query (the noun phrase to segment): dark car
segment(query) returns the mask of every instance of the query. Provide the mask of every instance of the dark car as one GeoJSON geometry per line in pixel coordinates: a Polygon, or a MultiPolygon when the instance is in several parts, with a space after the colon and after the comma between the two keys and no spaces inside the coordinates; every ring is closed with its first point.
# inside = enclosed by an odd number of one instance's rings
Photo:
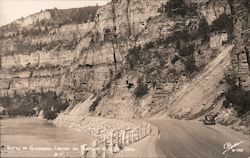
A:
{"type": "Polygon", "coordinates": [[[216,116],[210,115],[206,115],[204,120],[203,123],[203,124],[208,125],[215,125],[216,124],[215,117],[216,116]]]}

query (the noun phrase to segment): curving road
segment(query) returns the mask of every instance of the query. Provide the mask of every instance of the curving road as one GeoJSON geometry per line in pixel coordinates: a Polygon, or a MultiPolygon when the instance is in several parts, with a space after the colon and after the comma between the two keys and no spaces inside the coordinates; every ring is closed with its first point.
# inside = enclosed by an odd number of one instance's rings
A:
{"type": "Polygon", "coordinates": [[[223,126],[218,125],[212,126],[206,126],[201,123],[202,122],[194,121],[170,120],[164,119],[166,120],[147,120],[159,129],[158,141],[156,144],[156,148],[161,150],[164,154],[163,155],[169,158],[225,158],[250,158],[250,137],[242,134],[231,129],[223,126]],[[243,152],[233,152],[230,150],[224,154],[221,154],[226,150],[222,147],[225,143],[229,142],[233,144],[243,141],[243,143],[233,149],[238,149],[238,150],[243,148],[243,152]]]}

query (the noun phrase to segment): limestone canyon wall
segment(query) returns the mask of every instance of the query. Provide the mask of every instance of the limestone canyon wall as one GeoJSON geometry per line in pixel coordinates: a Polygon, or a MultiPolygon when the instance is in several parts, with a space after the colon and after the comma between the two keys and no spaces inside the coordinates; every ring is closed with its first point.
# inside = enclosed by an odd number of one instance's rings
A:
{"type": "Polygon", "coordinates": [[[133,33],[141,31],[137,24],[139,17],[143,17],[144,22],[148,16],[157,14],[157,10],[162,1],[158,3],[152,3],[152,1],[147,1],[146,6],[140,1],[119,1],[114,1],[105,6],[101,7],[96,13],[96,17],[93,22],[75,24],[74,22],[60,26],[53,26],[53,19],[50,11],[43,11],[22,19],[15,21],[8,25],[2,27],[0,32],[1,38],[1,87],[0,94],[2,98],[7,97],[13,97],[17,95],[24,96],[34,93],[44,93],[52,91],[61,96],[63,100],[69,101],[73,105],[88,98],[93,93],[99,93],[116,75],[120,71],[124,61],[124,57],[130,46],[129,36],[128,32],[133,28],[133,33]],[[117,35],[122,40],[114,42],[113,35],[117,35]],[[114,32],[114,25],[118,27],[114,32]],[[142,7],[139,9],[136,6],[142,7]],[[137,13],[138,10],[141,12],[137,13]]]}

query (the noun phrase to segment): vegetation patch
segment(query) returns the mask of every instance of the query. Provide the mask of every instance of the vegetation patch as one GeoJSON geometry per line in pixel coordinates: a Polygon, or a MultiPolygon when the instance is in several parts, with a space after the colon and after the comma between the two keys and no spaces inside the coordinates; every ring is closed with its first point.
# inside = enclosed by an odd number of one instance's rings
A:
{"type": "Polygon", "coordinates": [[[144,69],[144,72],[147,76],[147,78],[151,78],[150,76],[154,75],[159,75],[163,69],[167,69],[167,65],[168,59],[170,55],[167,50],[174,44],[178,54],[173,57],[170,62],[174,65],[178,61],[183,62],[186,68],[186,74],[191,74],[200,69],[196,66],[194,52],[195,54],[195,45],[193,41],[197,40],[197,38],[201,38],[203,41],[207,41],[209,39],[209,35],[205,35],[211,30],[206,22],[206,20],[202,20],[199,25],[199,28],[193,33],[189,32],[185,29],[181,31],[176,31],[172,33],[169,37],[163,38],[159,38],[146,44],[143,48],[141,46],[130,49],[128,54],[126,58],[127,63],[130,70],[139,67],[144,69]],[[163,46],[165,50],[158,50],[159,46],[163,46]],[[157,70],[158,74],[152,74],[157,70]]]}
{"type": "Polygon", "coordinates": [[[220,15],[219,18],[214,21],[213,22],[211,28],[213,32],[220,32],[225,31],[229,34],[233,34],[232,33],[234,29],[233,17],[232,17],[229,15],[224,13],[220,15]]]}
{"type": "Polygon", "coordinates": [[[193,44],[186,46],[181,49],[180,48],[179,55],[183,57],[189,56],[194,54],[195,49],[195,45],[193,44]]]}
{"type": "Polygon", "coordinates": [[[237,112],[239,116],[241,116],[249,112],[250,110],[250,105],[249,107],[250,99],[250,91],[247,91],[238,86],[237,85],[237,75],[234,71],[230,71],[230,74],[228,71],[225,75],[225,80],[226,80],[229,87],[225,94],[226,99],[223,104],[225,108],[233,106],[237,112]]]}
{"type": "Polygon", "coordinates": [[[56,48],[56,50],[73,50],[79,42],[80,41],[76,38],[75,38],[71,40],[60,40],[52,41],[49,43],[38,43],[34,45],[32,45],[29,43],[24,43],[23,41],[19,40],[15,41],[18,43],[17,46],[17,50],[20,52],[32,52],[45,50],[48,51],[56,48]]]}
{"type": "Polygon", "coordinates": [[[193,3],[191,3],[188,5],[183,1],[185,0],[170,0],[167,4],[163,6],[163,10],[165,10],[160,12],[166,12],[169,17],[184,16],[189,15],[187,16],[192,16],[197,15],[196,8],[197,10],[197,6],[193,3]]]}
{"type": "Polygon", "coordinates": [[[9,96],[3,97],[0,98],[0,104],[6,109],[5,114],[7,114],[11,116],[34,116],[36,113],[35,107],[40,113],[41,109],[44,113],[44,117],[47,119],[54,119],[57,115],[57,113],[61,113],[60,112],[65,110],[69,105],[70,104],[66,101],[62,101],[62,99],[54,92],[48,91],[50,92],[42,93],[31,93],[23,95],[23,96],[15,94],[13,98],[9,96]]]}
{"type": "Polygon", "coordinates": [[[48,119],[49,120],[53,120],[59,115],[54,111],[45,111],[44,114],[44,118],[48,119]]]}
{"type": "Polygon", "coordinates": [[[232,105],[238,113],[239,116],[243,115],[249,112],[250,110],[250,105],[249,107],[250,99],[250,91],[246,91],[242,89],[238,88],[237,89],[233,88],[230,88],[226,93],[226,99],[223,104],[225,108],[226,107],[230,107],[230,102],[232,105]]]}
{"type": "Polygon", "coordinates": [[[136,47],[135,47],[129,50],[128,53],[127,58],[126,56],[128,63],[128,68],[133,69],[134,69],[135,66],[138,65],[142,64],[143,60],[142,62],[142,55],[141,57],[142,53],[143,55],[142,50],[140,46],[136,47]]]}
{"type": "Polygon", "coordinates": [[[146,84],[144,84],[142,79],[140,78],[137,83],[138,83],[137,87],[135,89],[133,94],[137,97],[139,97],[139,98],[147,94],[148,92],[148,88],[146,84]]]}
{"type": "Polygon", "coordinates": [[[186,60],[184,60],[185,68],[186,66],[186,71],[190,73],[191,74],[194,72],[199,70],[196,65],[195,62],[195,58],[193,54],[191,55],[187,57],[186,56],[186,60]]]}
{"type": "MultiPolygon", "coordinates": [[[[57,9],[57,8],[45,10],[51,13],[51,18],[53,19],[45,19],[36,21],[32,26],[32,28],[22,28],[22,30],[17,31],[20,27],[21,26],[15,23],[12,23],[8,25],[4,26],[0,28],[0,38],[3,37],[4,32],[14,32],[12,36],[9,37],[15,37],[21,35],[25,37],[28,36],[35,36],[44,35],[48,34],[51,29],[55,28],[59,28],[64,25],[73,24],[78,24],[90,22],[93,22],[99,6],[89,6],[81,8],[63,9],[57,9]]],[[[25,19],[22,16],[21,20],[25,19]]]]}
{"type": "Polygon", "coordinates": [[[205,20],[204,18],[200,20],[198,30],[192,34],[191,35],[192,40],[194,40],[200,38],[201,38],[203,43],[207,42],[211,39],[210,38],[211,29],[206,20],[206,18],[205,20]]]}
{"type": "Polygon", "coordinates": [[[90,107],[89,106],[89,111],[92,112],[93,112],[97,109],[96,108],[101,100],[102,99],[99,95],[90,107]]]}
{"type": "Polygon", "coordinates": [[[56,24],[62,25],[75,23],[79,24],[80,23],[86,23],[90,21],[94,21],[97,10],[100,7],[96,6],[90,6],[81,8],[63,9],[58,9],[56,8],[48,10],[51,14],[51,16],[53,20],[56,24]]]}

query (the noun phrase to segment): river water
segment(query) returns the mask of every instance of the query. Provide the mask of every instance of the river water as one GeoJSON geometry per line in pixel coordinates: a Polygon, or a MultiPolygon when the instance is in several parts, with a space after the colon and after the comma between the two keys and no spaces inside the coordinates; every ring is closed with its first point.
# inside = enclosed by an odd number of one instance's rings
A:
{"type": "Polygon", "coordinates": [[[80,145],[86,144],[91,145],[94,139],[94,138],[89,135],[84,134],[76,131],[64,128],[60,128],[53,125],[53,124],[41,119],[31,118],[9,118],[0,120],[0,128],[1,140],[0,138],[1,146],[1,157],[80,157],[81,151],[80,145]]]}

